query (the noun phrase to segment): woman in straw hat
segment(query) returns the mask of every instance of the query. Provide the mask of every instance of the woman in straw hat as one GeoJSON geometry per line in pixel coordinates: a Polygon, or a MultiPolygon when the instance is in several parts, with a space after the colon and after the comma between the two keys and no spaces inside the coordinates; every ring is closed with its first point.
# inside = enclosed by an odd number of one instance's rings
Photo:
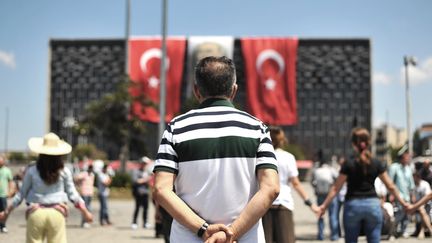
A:
{"type": "Polygon", "coordinates": [[[43,242],[46,237],[48,243],[66,243],[66,235],[65,218],[68,214],[68,210],[67,203],[68,199],[73,202],[76,208],[80,210],[84,217],[88,222],[92,221],[92,215],[86,208],[83,200],[78,193],[73,183],[73,178],[70,170],[65,167],[61,156],[71,152],[71,146],[62,140],[54,133],[48,133],[42,138],[31,138],[28,143],[31,151],[40,154],[36,164],[29,167],[24,177],[22,186],[19,192],[15,196],[12,203],[8,208],[5,213],[0,214],[0,218],[6,218],[15,207],[17,207],[25,198],[28,205],[26,214],[27,222],[27,229],[26,238],[27,243],[43,242]]]}

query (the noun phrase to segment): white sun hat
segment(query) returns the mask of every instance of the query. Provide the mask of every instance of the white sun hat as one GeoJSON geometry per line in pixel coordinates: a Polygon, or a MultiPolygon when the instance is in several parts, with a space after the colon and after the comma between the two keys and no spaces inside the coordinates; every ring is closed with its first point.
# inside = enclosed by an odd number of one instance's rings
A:
{"type": "Polygon", "coordinates": [[[37,137],[30,138],[28,142],[28,145],[31,151],[39,154],[54,155],[63,155],[67,154],[71,152],[72,148],[68,143],[60,139],[56,134],[52,133],[47,133],[43,138],[37,137]]]}

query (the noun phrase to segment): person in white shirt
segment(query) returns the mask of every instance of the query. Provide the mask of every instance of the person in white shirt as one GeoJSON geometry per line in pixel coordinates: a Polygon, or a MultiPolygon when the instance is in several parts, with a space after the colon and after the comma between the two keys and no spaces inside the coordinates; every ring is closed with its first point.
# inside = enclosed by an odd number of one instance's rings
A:
{"type": "MultiPolygon", "coordinates": [[[[415,232],[410,236],[415,237],[417,237],[420,233],[423,227],[424,233],[426,237],[430,237],[431,236],[432,228],[430,219],[427,211],[425,206],[421,206],[417,211],[416,218],[416,227],[415,232]]],[[[414,173],[413,174],[414,181],[415,183],[415,187],[414,191],[415,201],[419,201],[422,198],[430,193],[431,193],[431,188],[428,182],[424,180],[421,179],[421,174],[418,172],[414,173]]]]}
{"type": "Polygon", "coordinates": [[[280,194],[273,203],[271,207],[262,218],[266,242],[287,243],[295,243],[295,238],[294,223],[293,219],[294,201],[292,196],[290,183],[304,201],[306,205],[310,206],[312,211],[317,212],[317,206],[313,205],[301,184],[298,178],[298,171],[295,158],[292,154],[282,149],[287,145],[288,141],[283,130],[279,127],[270,127],[270,134],[275,151],[276,158],[278,162],[278,167],[280,187],[280,194]]]}
{"type": "MultiPolygon", "coordinates": [[[[315,194],[317,198],[317,204],[322,204],[326,198],[331,186],[332,186],[338,176],[338,172],[325,161],[323,157],[322,152],[318,152],[317,156],[320,164],[320,166],[313,171],[312,176],[312,184],[314,188],[315,194]]],[[[331,202],[328,209],[328,213],[330,229],[330,240],[334,241],[338,240],[340,236],[339,221],[339,210],[338,199],[334,198],[331,202]]],[[[321,216],[318,220],[318,231],[317,240],[325,240],[324,231],[325,225],[324,220],[321,216]]]]}

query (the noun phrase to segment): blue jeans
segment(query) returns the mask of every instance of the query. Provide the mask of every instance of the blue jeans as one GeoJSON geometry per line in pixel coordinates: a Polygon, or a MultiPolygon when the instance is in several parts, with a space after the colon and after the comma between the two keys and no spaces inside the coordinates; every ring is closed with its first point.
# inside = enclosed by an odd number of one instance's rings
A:
{"type": "MultiPolygon", "coordinates": [[[[5,197],[0,197],[0,212],[4,211],[5,209],[6,211],[7,205],[7,198],[5,197]]],[[[6,228],[5,222],[7,221],[0,221],[0,229],[4,228],[5,226],[6,228]]]]}
{"type": "Polygon", "coordinates": [[[378,198],[365,198],[363,199],[353,199],[345,201],[344,210],[344,216],[343,216],[345,236],[345,243],[357,243],[358,237],[360,233],[361,228],[363,228],[367,238],[367,243],[379,243],[381,238],[381,233],[383,217],[381,206],[378,198]]]}
{"type": "MultiPolygon", "coordinates": [[[[330,238],[332,241],[340,239],[339,238],[339,231],[340,233],[339,224],[339,213],[338,215],[339,202],[337,198],[334,198],[330,204],[328,208],[328,210],[330,229],[331,233],[330,238]]],[[[318,221],[318,240],[324,240],[324,229],[325,227],[324,220],[325,219],[321,218],[318,221]]],[[[318,195],[317,198],[317,204],[320,205],[325,201],[326,196],[322,195],[318,195]]]]}
{"type": "Polygon", "coordinates": [[[98,197],[100,202],[100,215],[99,213],[100,224],[102,225],[106,223],[110,223],[108,212],[107,200],[107,196],[101,195],[99,193],[98,197]]]}
{"type": "MultiPolygon", "coordinates": [[[[83,199],[85,203],[86,208],[91,212],[92,211],[91,208],[91,204],[92,196],[82,196],[83,199]]],[[[85,222],[84,217],[82,217],[81,226],[83,226],[84,222],[85,222]]]]}
{"type": "Polygon", "coordinates": [[[338,200],[337,216],[338,224],[338,229],[339,237],[342,237],[342,230],[340,218],[341,210],[343,208],[344,202],[339,199],[338,200]]]}
{"type": "Polygon", "coordinates": [[[396,202],[396,207],[397,211],[395,213],[395,227],[397,235],[401,235],[404,234],[409,223],[409,219],[408,216],[405,211],[403,206],[398,202],[396,202]]]}

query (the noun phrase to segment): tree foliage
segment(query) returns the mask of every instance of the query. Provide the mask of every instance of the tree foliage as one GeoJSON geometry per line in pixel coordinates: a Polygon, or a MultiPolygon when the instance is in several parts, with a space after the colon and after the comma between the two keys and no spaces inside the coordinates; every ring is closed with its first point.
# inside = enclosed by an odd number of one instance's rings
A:
{"type": "Polygon", "coordinates": [[[106,160],[107,158],[107,154],[104,152],[98,149],[97,148],[94,144],[79,144],[77,145],[76,145],[72,153],[73,158],[78,158],[79,160],[83,160],[85,157],[93,159],[97,159],[106,160]]]}
{"type": "Polygon", "coordinates": [[[13,151],[9,153],[8,153],[7,157],[10,162],[17,163],[28,162],[36,160],[38,156],[36,155],[38,154],[31,153],[17,152],[13,151]]]}
{"type": "Polygon", "coordinates": [[[414,132],[413,137],[413,151],[415,156],[419,156],[423,155],[423,151],[422,144],[420,136],[420,130],[418,129],[414,132]]]}
{"type": "Polygon", "coordinates": [[[144,123],[136,117],[130,114],[129,109],[131,103],[139,99],[144,103],[146,102],[143,97],[131,97],[129,90],[133,84],[128,78],[124,82],[120,82],[115,92],[107,94],[100,99],[90,103],[86,109],[85,116],[78,129],[80,133],[92,136],[99,136],[107,140],[116,146],[122,148],[118,158],[130,156],[128,149],[131,145],[135,149],[141,150],[139,151],[133,151],[138,154],[145,154],[144,138],[145,136],[145,127],[144,123]]]}
{"type": "Polygon", "coordinates": [[[305,159],[305,155],[304,151],[302,147],[296,144],[291,143],[286,145],[285,145],[283,149],[294,155],[294,156],[296,159],[297,160],[303,160],[305,159]]]}

